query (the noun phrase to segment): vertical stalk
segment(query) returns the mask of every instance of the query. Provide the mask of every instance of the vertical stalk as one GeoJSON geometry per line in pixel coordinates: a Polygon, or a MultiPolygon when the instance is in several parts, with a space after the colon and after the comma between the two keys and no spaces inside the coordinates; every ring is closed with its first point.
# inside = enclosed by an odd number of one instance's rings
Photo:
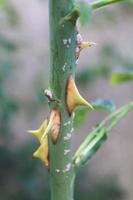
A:
{"type": "Polygon", "coordinates": [[[61,121],[60,134],[56,144],[52,144],[50,136],[49,139],[49,171],[51,183],[51,200],[73,200],[73,188],[74,180],[75,176],[72,164],[71,141],[71,136],[73,128],[72,116],[69,115],[65,105],[66,87],[68,77],[70,74],[75,75],[75,64],[76,60],[75,56],[76,40],[76,26],[75,26],[77,14],[74,9],[73,0],[49,0],[49,16],[50,38],[50,88],[54,101],[50,101],[50,107],[51,109],[55,108],[59,110],[61,117],[61,121]]]}

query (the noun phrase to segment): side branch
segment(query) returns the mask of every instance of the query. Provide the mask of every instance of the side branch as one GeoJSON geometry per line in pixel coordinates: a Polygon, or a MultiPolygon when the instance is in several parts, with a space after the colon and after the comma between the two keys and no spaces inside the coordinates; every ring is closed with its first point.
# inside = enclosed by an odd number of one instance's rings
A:
{"type": "Polygon", "coordinates": [[[75,155],[73,160],[74,160],[75,171],[77,171],[79,169],[88,162],[88,161],[96,152],[107,139],[110,131],[114,128],[114,127],[129,111],[133,110],[133,102],[129,103],[129,104],[122,107],[116,111],[112,113],[95,128],[87,137],[81,145],[77,151],[75,155]]]}
{"type": "Polygon", "coordinates": [[[110,4],[116,3],[124,0],[97,0],[99,1],[95,1],[91,3],[90,2],[90,6],[91,6],[93,10],[106,6],[110,4]]]}
{"type": "Polygon", "coordinates": [[[59,25],[63,25],[64,24],[68,21],[73,21],[71,22],[76,23],[77,20],[80,14],[78,9],[75,7],[74,7],[71,12],[64,17],[60,20],[59,25]]]}

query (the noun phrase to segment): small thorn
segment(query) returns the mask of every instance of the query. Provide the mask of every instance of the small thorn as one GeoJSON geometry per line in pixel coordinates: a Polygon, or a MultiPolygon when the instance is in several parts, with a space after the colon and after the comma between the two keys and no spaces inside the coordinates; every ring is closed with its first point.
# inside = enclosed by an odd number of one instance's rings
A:
{"type": "Polygon", "coordinates": [[[83,49],[87,47],[90,47],[97,44],[95,42],[91,42],[87,41],[89,42],[81,42],[80,44],[80,48],[83,49]]]}
{"type": "Polygon", "coordinates": [[[54,117],[55,114],[52,109],[50,116],[47,127],[46,128],[41,138],[41,142],[48,134],[49,132],[50,134],[50,131],[53,125],[54,117]]]}
{"type": "Polygon", "coordinates": [[[31,133],[40,141],[43,134],[47,126],[47,119],[45,120],[44,121],[41,125],[39,129],[35,130],[28,130],[29,133],[31,133]]]}
{"type": "Polygon", "coordinates": [[[44,162],[47,167],[48,165],[48,161],[49,163],[48,158],[48,139],[46,136],[45,138],[39,147],[33,154],[34,157],[38,158],[44,162]]]}

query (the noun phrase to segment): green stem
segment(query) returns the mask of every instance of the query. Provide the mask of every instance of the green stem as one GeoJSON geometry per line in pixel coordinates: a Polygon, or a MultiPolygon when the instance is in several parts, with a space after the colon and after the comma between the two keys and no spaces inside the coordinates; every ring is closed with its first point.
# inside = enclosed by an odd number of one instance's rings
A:
{"type": "Polygon", "coordinates": [[[76,59],[75,61],[76,38],[76,20],[78,16],[74,7],[73,0],[65,1],[67,0],[49,0],[49,16],[50,22],[49,20],[50,34],[50,89],[52,93],[53,99],[59,99],[56,101],[50,102],[50,107],[51,109],[55,108],[59,110],[61,115],[61,123],[60,134],[57,143],[54,145],[49,137],[49,154],[50,164],[49,171],[51,183],[51,200],[73,200],[74,181],[75,177],[74,171],[72,163],[71,142],[71,136],[73,128],[73,120],[71,116],[69,116],[65,103],[66,87],[67,80],[69,75],[71,74],[75,77],[75,67],[76,59]]]}
{"type": "Polygon", "coordinates": [[[90,4],[93,10],[94,8],[94,10],[105,6],[106,6],[110,4],[116,3],[124,0],[97,0],[99,1],[95,1],[91,3],[90,4]]]}

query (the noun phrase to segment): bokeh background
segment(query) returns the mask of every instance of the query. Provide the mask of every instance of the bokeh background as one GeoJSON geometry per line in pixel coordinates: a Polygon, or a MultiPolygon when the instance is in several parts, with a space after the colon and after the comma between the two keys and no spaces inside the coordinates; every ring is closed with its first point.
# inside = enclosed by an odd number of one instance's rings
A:
{"type": "MultiPolygon", "coordinates": [[[[48,1],[44,0],[0,0],[0,200],[50,200],[50,195],[48,173],[40,161],[32,157],[33,151],[37,148],[38,144],[34,138],[26,132],[29,129],[36,129],[48,114],[48,107],[47,102],[43,94],[43,89],[48,87],[49,59],[49,47],[48,16],[48,1]]],[[[111,5],[103,9],[100,9],[94,13],[92,19],[85,28],[80,27],[82,37],[86,40],[95,41],[97,45],[85,50],[81,53],[76,76],[78,86],[83,96],[92,101],[99,98],[106,99],[111,99],[117,107],[127,103],[133,99],[133,82],[130,82],[115,86],[111,84],[110,78],[113,71],[133,70],[133,3],[131,1],[115,5],[111,5]]],[[[81,170],[76,180],[75,195],[76,200],[133,200],[133,192],[132,188],[133,184],[133,113],[130,113],[112,132],[107,142],[96,154],[88,165],[81,170]]],[[[95,125],[107,116],[108,112],[95,111],[87,115],[84,122],[75,130],[73,138],[73,152],[76,149],[83,139],[95,125]]]]}

